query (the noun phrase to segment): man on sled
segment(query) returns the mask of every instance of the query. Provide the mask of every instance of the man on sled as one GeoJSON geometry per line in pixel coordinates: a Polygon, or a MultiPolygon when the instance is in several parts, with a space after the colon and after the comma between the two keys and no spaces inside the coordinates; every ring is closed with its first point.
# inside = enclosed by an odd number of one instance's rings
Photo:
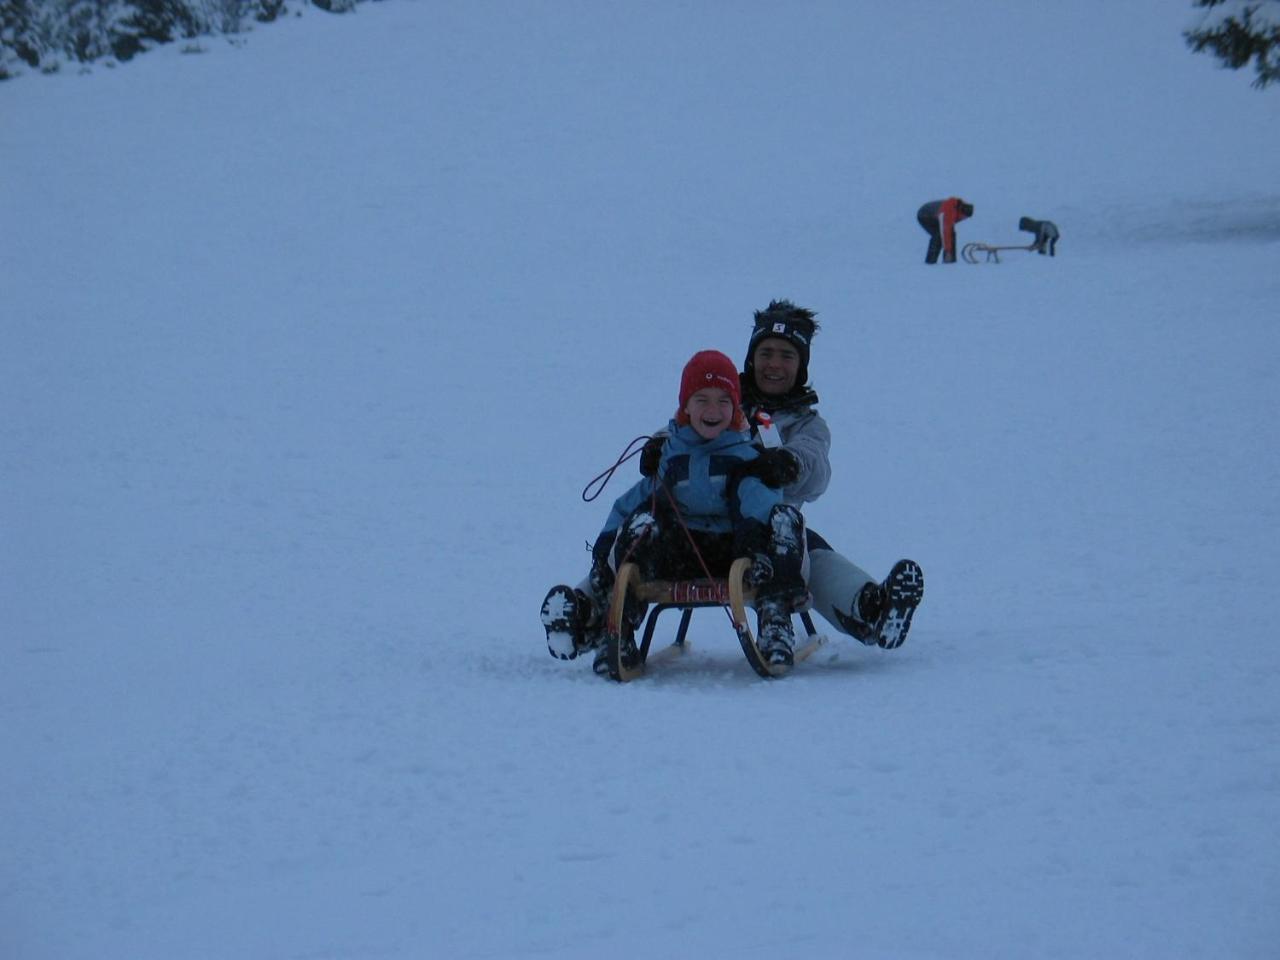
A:
{"type": "MultiPolygon", "coordinates": [[[[816,501],[827,489],[831,475],[829,456],[832,432],[817,409],[819,397],[809,382],[808,371],[812,342],[819,329],[814,312],[786,300],[772,301],[765,310],[756,311],[741,378],[743,405],[754,438],[763,451],[757,469],[765,482],[780,488],[785,502],[799,508],[803,503],[816,501]]],[[[920,566],[910,559],[899,560],[880,583],[834,548],[813,529],[806,530],[808,563],[807,581],[815,610],[841,631],[867,644],[893,650],[905,642],[914,611],[923,597],[924,578],[920,566]]],[[[642,472],[652,452],[651,444],[642,458],[642,472]]]]}

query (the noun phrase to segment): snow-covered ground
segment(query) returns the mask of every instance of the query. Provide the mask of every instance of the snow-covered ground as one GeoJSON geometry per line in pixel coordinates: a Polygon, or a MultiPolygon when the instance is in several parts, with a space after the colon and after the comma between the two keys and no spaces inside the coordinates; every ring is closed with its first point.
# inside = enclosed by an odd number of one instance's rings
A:
{"type": "Polygon", "coordinates": [[[27,76],[0,85],[0,768],[0,955],[15,960],[415,960],[422,957],[1273,958],[1280,939],[1280,648],[1271,616],[1280,561],[1280,269],[1280,99],[1182,46],[1189,3],[780,4],[387,2],[338,19],[316,13],[189,56],[172,47],[89,75],[27,76]],[[808,512],[811,525],[871,571],[910,555],[926,568],[927,598],[901,651],[870,650],[840,637],[783,682],[756,679],[720,616],[698,615],[689,656],[622,688],[547,656],[536,610],[548,585],[580,576],[609,498],[581,503],[582,485],[673,410],[681,364],[698,348],[743,355],[752,310],[784,296],[820,311],[812,374],[834,434],[835,484],[808,512]],[[977,205],[960,239],[1020,243],[1019,216],[1055,219],[1064,234],[1056,260],[1015,252],[999,265],[924,267],[918,204],[953,193],[977,205]]]}

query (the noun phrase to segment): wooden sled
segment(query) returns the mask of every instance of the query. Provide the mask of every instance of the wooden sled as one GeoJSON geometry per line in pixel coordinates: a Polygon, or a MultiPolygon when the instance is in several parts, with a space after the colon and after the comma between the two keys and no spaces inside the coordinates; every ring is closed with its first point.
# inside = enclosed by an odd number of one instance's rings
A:
{"type": "Polygon", "coordinates": [[[1010,245],[998,246],[977,242],[972,242],[964,245],[961,251],[962,258],[968,263],[975,264],[980,262],[978,258],[980,254],[985,254],[986,262],[1000,263],[999,252],[1013,250],[1033,251],[1036,247],[1034,243],[1029,245],[1010,245]]]}
{"type": "MultiPolygon", "coordinates": [[[[675,641],[661,655],[669,655],[684,652],[686,634],[693,610],[702,607],[728,607],[744,655],[756,673],[765,678],[782,677],[790,671],[790,666],[769,664],[757,646],[748,622],[746,609],[754,600],[754,590],[744,585],[744,578],[751,565],[750,559],[739,558],[732,564],[727,578],[678,581],[642,581],[636,563],[623,564],[616,577],[606,629],[608,676],[619,682],[626,682],[644,674],[659,614],[668,609],[681,609],[682,615],[675,641]],[[625,616],[629,604],[633,610],[637,605],[653,604],[645,620],[641,643],[636,646],[634,635],[639,619],[625,616]]],[[[818,634],[809,613],[804,611],[799,614],[807,634],[807,640],[794,650],[794,662],[801,662],[826,642],[826,637],[818,634]]]]}

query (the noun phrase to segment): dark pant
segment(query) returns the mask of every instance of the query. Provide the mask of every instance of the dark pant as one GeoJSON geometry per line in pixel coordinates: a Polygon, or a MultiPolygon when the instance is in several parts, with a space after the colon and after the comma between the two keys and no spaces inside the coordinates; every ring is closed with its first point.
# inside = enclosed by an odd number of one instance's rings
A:
{"type": "MultiPolygon", "coordinates": [[[[929,264],[935,264],[943,247],[943,240],[937,215],[929,215],[922,211],[918,215],[918,221],[920,225],[930,236],[925,262],[929,264]]],[[[947,257],[947,262],[954,262],[954,253],[947,257]]]]}
{"type": "Polygon", "coordinates": [[[741,535],[686,530],[668,511],[659,511],[657,517],[646,508],[638,509],[624,521],[612,549],[612,565],[615,570],[628,561],[636,563],[644,580],[669,580],[725,577],[733,561],[739,556],[763,554],[769,557],[774,573],[768,582],[756,584],[757,596],[803,592],[804,582],[802,573],[806,535],[803,518],[796,508],[784,505],[773,507],[767,529],[756,523],[756,535],[745,539],[755,542],[744,543],[741,535]]]}
{"type": "Polygon", "coordinates": [[[612,566],[617,569],[627,562],[635,563],[646,580],[675,580],[725,576],[735,557],[733,534],[686,530],[665,510],[657,518],[646,508],[642,508],[629,516],[622,526],[612,552],[612,566]]]}

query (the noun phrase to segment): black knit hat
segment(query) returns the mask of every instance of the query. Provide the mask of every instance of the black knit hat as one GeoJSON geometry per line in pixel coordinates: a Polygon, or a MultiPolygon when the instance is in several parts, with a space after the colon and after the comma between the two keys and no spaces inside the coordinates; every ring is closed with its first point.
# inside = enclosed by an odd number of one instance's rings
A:
{"type": "Polygon", "coordinates": [[[799,307],[787,300],[773,300],[765,310],[754,312],[754,325],[743,370],[750,383],[754,383],[754,354],[757,346],[763,339],[776,338],[786,340],[796,347],[800,357],[800,363],[796,383],[797,389],[807,384],[811,342],[819,327],[813,311],[799,307]]]}

